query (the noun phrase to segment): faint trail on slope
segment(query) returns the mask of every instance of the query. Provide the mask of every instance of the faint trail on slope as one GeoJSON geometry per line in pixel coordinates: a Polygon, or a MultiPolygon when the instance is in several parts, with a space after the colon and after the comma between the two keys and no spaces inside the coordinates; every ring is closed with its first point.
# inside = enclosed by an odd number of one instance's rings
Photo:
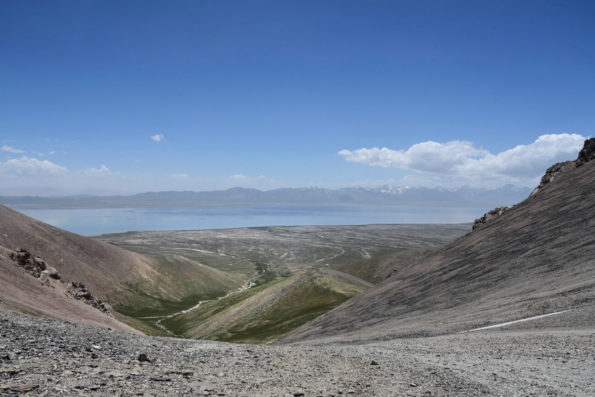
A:
{"type": "Polygon", "coordinates": [[[545,314],[531,317],[523,319],[507,322],[493,325],[477,328],[465,331],[459,332],[461,333],[472,332],[489,329],[502,327],[518,323],[523,322],[534,320],[564,313],[571,311],[571,309],[567,310],[545,314]]]}

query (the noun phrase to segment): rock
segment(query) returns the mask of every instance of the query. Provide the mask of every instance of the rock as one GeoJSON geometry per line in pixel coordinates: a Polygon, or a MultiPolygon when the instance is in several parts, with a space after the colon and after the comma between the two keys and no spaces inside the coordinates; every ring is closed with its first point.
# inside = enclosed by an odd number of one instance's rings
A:
{"type": "Polygon", "coordinates": [[[566,172],[575,168],[579,167],[588,162],[595,159],[595,138],[592,138],[585,140],[584,145],[576,160],[557,163],[547,169],[541,180],[539,185],[535,188],[531,194],[532,196],[541,190],[546,185],[553,182],[554,180],[558,178],[566,172]]]}
{"type": "Polygon", "coordinates": [[[81,282],[74,281],[70,285],[67,290],[68,294],[75,299],[82,301],[87,304],[111,316],[111,314],[107,306],[103,301],[99,299],[94,297],[84,284],[81,282]]]}
{"type": "Polygon", "coordinates": [[[140,362],[147,362],[151,363],[152,362],[145,353],[142,353],[138,355],[137,360],[140,362]]]}
{"type": "Polygon", "coordinates": [[[472,230],[476,230],[478,228],[483,226],[492,220],[500,216],[508,210],[514,207],[512,206],[502,206],[504,207],[499,207],[491,210],[483,215],[482,217],[475,220],[473,225],[472,230]]]}
{"type": "Polygon", "coordinates": [[[150,378],[152,381],[161,382],[170,382],[171,380],[171,378],[158,376],[154,376],[150,378]]]}
{"type": "Polygon", "coordinates": [[[294,395],[292,396],[297,397],[302,397],[306,395],[302,392],[297,392],[292,394],[294,395]]]}
{"type": "Polygon", "coordinates": [[[40,273],[40,278],[39,276],[40,281],[43,285],[48,286],[50,285],[49,274],[47,270],[45,270],[40,273]]]}
{"type": "Polygon", "coordinates": [[[576,161],[577,163],[577,167],[582,165],[590,161],[595,159],[595,138],[592,138],[585,140],[583,148],[579,153],[578,157],[576,161]]]}
{"type": "Polygon", "coordinates": [[[378,366],[379,364],[377,361],[373,360],[370,362],[370,365],[374,366],[378,366]]]}
{"type": "Polygon", "coordinates": [[[557,163],[548,168],[545,173],[542,177],[540,183],[533,191],[530,195],[532,196],[542,189],[543,187],[552,182],[556,179],[562,174],[568,171],[568,170],[576,168],[576,161],[568,161],[564,162],[557,163]]]}
{"type": "Polygon", "coordinates": [[[22,385],[0,385],[0,390],[5,390],[9,392],[16,393],[26,393],[30,392],[39,388],[39,385],[33,384],[24,384],[22,385]]]}
{"type": "Polygon", "coordinates": [[[37,256],[36,255],[33,259],[33,261],[41,271],[46,270],[47,265],[43,259],[37,256]]]}
{"type": "Polygon", "coordinates": [[[30,253],[26,250],[22,248],[18,248],[16,252],[10,253],[9,256],[12,260],[16,262],[21,266],[23,266],[23,267],[27,265],[30,257],[30,253]]]}
{"type": "Polygon", "coordinates": [[[60,280],[61,277],[60,276],[55,268],[51,266],[47,266],[46,270],[48,272],[48,276],[51,278],[58,280],[60,280]]]}
{"type": "Polygon", "coordinates": [[[10,351],[2,356],[2,359],[6,361],[11,361],[16,359],[16,355],[10,351]]]}
{"type": "Polygon", "coordinates": [[[98,355],[97,354],[93,352],[91,355],[92,360],[93,359],[97,359],[98,357],[98,355]]]}

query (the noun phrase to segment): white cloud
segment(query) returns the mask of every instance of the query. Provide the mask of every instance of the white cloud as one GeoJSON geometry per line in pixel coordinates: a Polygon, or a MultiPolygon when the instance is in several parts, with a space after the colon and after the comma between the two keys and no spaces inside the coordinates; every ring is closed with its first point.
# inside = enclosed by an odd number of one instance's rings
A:
{"type": "Polygon", "coordinates": [[[106,165],[101,165],[100,167],[96,168],[89,168],[85,170],[84,169],[84,174],[89,175],[97,175],[95,176],[102,175],[107,175],[111,173],[111,172],[108,167],[104,166],[106,165]]]}
{"type": "Polygon", "coordinates": [[[4,162],[0,162],[0,177],[28,177],[33,176],[38,177],[57,176],[65,174],[68,170],[66,168],[46,160],[39,160],[36,158],[30,158],[26,156],[23,156],[18,159],[10,159],[4,162]]]}
{"type": "Polygon", "coordinates": [[[476,147],[469,141],[454,141],[443,143],[429,141],[416,144],[405,150],[395,150],[384,147],[363,148],[355,150],[342,150],[338,153],[348,161],[388,168],[397,168],[430,175],[435,182],[436,176],[440,177],[447,184],[477,184],[494,186],[508,183],[532,186],[548,167],[556,162],[575,158],[585,139],[581,134],[550,134],[541,136],[531,144],[519,145],[507,150],[494,154],[484,149],[476,147]]]}
{"type": "Polygon", "coordinates": [[[178,179],[188,179],[189,177],[189,175],[184,173],[176,173],[171,175],[171,178],[178,179]]]}
{"type": "Polygon", "coordinates": [[[245,175],[241,174],[236,174],[229,177],[232,181],[244,181],[248,179],[245,175]]]}
{"type": "Polygon", "coordinates": [[[20,154],[25,153],[25,151],[20,149],[15,148],[7,145],[3,145],[1,148],[1,149],[3,152],[7,152],[15,154],[20,154]]]}
{"type": "Polygon", "coordinates": [[[164,134],[156,134],[149,137],[154,141],[159,142],[165,140],[165,138],[164,134]]]}

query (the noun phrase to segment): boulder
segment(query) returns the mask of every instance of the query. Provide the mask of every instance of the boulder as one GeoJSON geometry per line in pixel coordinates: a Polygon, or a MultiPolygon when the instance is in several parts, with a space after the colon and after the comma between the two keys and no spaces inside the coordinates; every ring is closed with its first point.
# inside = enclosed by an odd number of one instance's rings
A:
{"type": "Polygon", "coordinates": [[[47,266],[44,260],[41,258],[37,256],[36,255],[33,259],[33,262],[41,271],[46,270],[47,266]]]}
{"type": "Polygon", "coordinates": [[[591,138],[586,140],[585,140],[583,148],[579,153],[578,157],[576,161],[577,163],[577,167],[583,164],[595,159],[595,138],[591,138]]]}
{"type": "Polygon", "coordinates": [[[51,266],[47,266],[46,270],[45,270],[50,278],[52,278],[58,280],[61,278],[58,272],[55,268],[51,266]]]}

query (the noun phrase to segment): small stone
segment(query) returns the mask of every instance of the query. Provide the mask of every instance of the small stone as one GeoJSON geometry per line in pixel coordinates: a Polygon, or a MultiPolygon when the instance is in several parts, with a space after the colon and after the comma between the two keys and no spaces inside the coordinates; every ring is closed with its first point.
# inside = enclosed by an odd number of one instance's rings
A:
{"type": "Polygon", "coordinates": [[[370,365],[376,366],[380,365],[379,364],[377,361],[373,360],[370,362],[370,365]]]}
{"type": "Polygon", "coordinates": [[[92,359],[97,359],[98,357],[99,356],[95,353],[92,353],[91,356],[92,359]]]}
{"type": "Polygon", "coordinates": [[[302,392],[297,392],[292,394],[294,395],[292,396],[297,397],[302,397],[306,395],[302,392]]]}
{"type": "Polygon", "coordinates": [[[10,385],[7,387],[3,387],[4,389],[9,391],[13,393],[26,393],[30,392],[39,388],[39,385],[33,384],[26,384],[22,385],[10,385]]]}
{"type": "Polygon", "coordinates": [[[418,385],[414,383],[410,383],[409,386],[412,387],[417,387],[418,385]]]}
{"type": "Polygon", "coordinates": [[[142,353],[138,355],[137,360],[140,362],[147,362],[151,363],[152,362],[145,353],[142,353]]]}
{"type": "Polygon", "coordinates": [[[154,376],[150,378],[152,381],[161,382],[170,382],[171,380],[171,378],[158,376],[154,376]]]}

